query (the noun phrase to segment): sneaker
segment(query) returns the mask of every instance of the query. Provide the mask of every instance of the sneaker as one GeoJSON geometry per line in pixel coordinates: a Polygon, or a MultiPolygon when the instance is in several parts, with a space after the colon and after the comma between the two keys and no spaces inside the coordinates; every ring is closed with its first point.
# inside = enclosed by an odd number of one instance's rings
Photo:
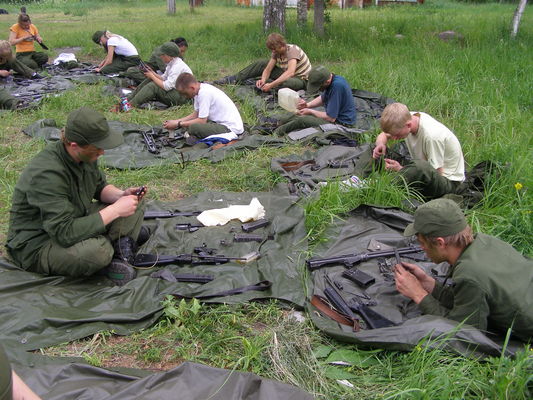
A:
{"type": "Polygon", "coordinates": [[[124,261],[117,259],[113,259],[108,267],[104,268],[103,272],[104,272],[106,276],[118,286],[122,286],[136,277],[136,271],[131,265],[124,261]]]}

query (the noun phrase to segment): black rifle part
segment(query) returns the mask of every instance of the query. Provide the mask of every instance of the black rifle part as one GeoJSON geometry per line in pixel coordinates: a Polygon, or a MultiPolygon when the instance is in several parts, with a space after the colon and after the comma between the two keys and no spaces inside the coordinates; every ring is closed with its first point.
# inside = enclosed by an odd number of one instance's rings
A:
{"type": "Polygon", "coordinates": [[[272,240],[274,236],[270,235],[265,236],[261,235],[251,234],[245,233],[247,234],[234,234],[234,239],[233,237],[234,242],[257,242],[259,243],[268,240],[272,240]]]}
{"type": "Polygon", "coordinates": [[[241,227],[244,232],[252,232],[257,229],[264,227],[270,224],[270,221],[266,219],[260,219],[258,220],[242,224],[241,227]]]}
{"type": "Polygon", "coordinates": [[[179,282],[201,283],[203,284],[206,283],[211,282],[215,278],[211,275],[206,275],[186,274],[173,274],[174,278],[179,282]]]}
{"type": "Polygon", "coordinates": [[[197,216],[202,213],[200,212],[202,211],[183,211],[183,212],[178,210],[172,211],[151,211],[149,210],[144,212],[144,219],[167,218],[171,218],[181,216],[197,216]]]}
{"type": "Polygon", "coordinates": [[[397,325],[396,324],[363,303],[358,297],[354,297],[354,301],[350,302],[349,306],[351,310],[359,314],[363,318],[369,329],[375,329],[388,327],[397,325]]]}
{"type": "Polygon", "coordinates": [[[149,152],[153,154],[159,154],[160,152],[155,142],[153,129],[150,131],[142,131],[141,133],[143,137],[144,142],[146,145],[149,152]]]}
{"type": "Polygon", "coordinates": [[[351,267],[358,263],[375,258],[382,257],[391,257],[397,254],[414,260],[421,261],[427,260],[420,246],[410,246],[391,250],[368,252],[369,253],[350,254],[326,258],[313,258],[306,260],[306,264],[309,270],[313,271],[322,267],[336,265],[343,265],[346,267],[351,267]]]}
{"type": "Polygon", "coordinates": [[[328,275],[324,274],[326,284],[330,286],[324,290],[324,294],[332,304],[336,307],[338,311],[344,314],[351,319],[357,319],[354,313],[360,314],[369,329],[374,329],[392,326],[396,325],[395,324],[377,312],[371,309],[360,300],[358,296],[354,297],[351,303],[348,303],[337,289],[334,283],[328,275]],[[346,312],[345,308],[348,308],[349,312],[346,312]]]}
{"type": "Polygon", "coordinates": [[[342,276],[347,279],[355,283],[362,288],[366,288],[371,285],[375,283],[375,278],[368,274],[354,267],[350,269],[343,271],[342,276]]]}
{"type": "Polygon", "coordinates": [[[211,255],[189,254],[181,254],[173,256],[157,255],[154,254],[138,253],[135,257],[133,265],[139,267],[147,267],[174,264],[207,265],[218,265],[230,262],[231,261],[246,261],[246,258],[242,257],[227,257],[223,255],[211,255]]]}
{"type": "Polygon", "coordinates": [[[175,225],[175,228],[176,230],[187,231],[190,233],[195,232],[200,228],[205,227],[204,225],[200,224],[183,223],[179,223],[175,225]]]}
{"type": "Polygon", "coordinates": [[[180,282],[197,283],[204,284],[210,282],[215,279],[213,275],[204,275],[185,273],[175,273],[168,269],[162,269],[154,272],[149,276],[152,278],[157,278],[165,280],[171,282],[180,282]]]}
{"type": "Polygon", "coordinates": [[[139,187],[135,192],[134,195],[136,195],[140,201],[141,198],[146,192],[147,187],[143,185],[144,186],[139,187]]]}
{"type": "Polygon", "coordinates": [[[324,290],[324,295],[336,310],[347,318],[352,321],[358,321],[357,317],[348,305],[343,297],[337,289],[329,277],[325,273],[324,275],[327,287],[324,290]]]}

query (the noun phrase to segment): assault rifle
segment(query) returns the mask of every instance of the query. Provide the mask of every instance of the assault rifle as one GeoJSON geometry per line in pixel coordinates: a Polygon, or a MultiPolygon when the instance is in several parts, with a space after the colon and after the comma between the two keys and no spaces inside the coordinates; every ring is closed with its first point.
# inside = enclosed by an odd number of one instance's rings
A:
{"type": "Polygon", "coordinates": [[[396,324],[377,312],[370,308],[356,297],[355,302],[347,303],[335,286],[328,275],[324,275],[328,286],[323,292],[326,297],[338,311],[344,314],[351,319],[357,319],[354,312],[358,313],[364,320],[369,329],[374,329],[388,327],[396,325],[396,324]]]}
{"type": "Polygon", "coordinates": [[[197,216],[202,213],[200,212],[202,211],[186,211],[182,212],[178,210],[174,211],[145,211],[144,215],[144,219],[167,218],[171,218],[179,216],[197,216]]]}
{"type": "MultiPolygon", "coordinates": [[[[243,257],[229,257],[222,255],[194,254],[182,254],[171,256],[140,253],[135,256],[133,265],[139,267],[145,267],[158,266],[172,264],[208,265],[218,265],[234,261],[245,263],[252,261],[251,255],[243,257]]],[[[255,260],[259,255],[254,254],[255,260]]]]}
{"type": "Polygon", "coordinates": [[[147,147],[149,152],[153,154],[159,154],[160,152],[155,142],[154,135],[154,130],[152,127],[151,131],[142,131],[143,140],[147,147]]]}
{"type": "Polygon", "coordinates": [[[417,261],[422,261],[426,260],[425,254],[418,254],[424,251],[420,246],[409,246],[407,247],[399,248],[391,250],[368,252],[369,253],[350,254],[326,258],[313,258],[306,260],[306,264],[309,270],[313,271],[322,267],[331,265],[340,264],[344,265],[346,267],[352,267],[356,264],[368,260],[381,257],[403,256],[417,261]]]}

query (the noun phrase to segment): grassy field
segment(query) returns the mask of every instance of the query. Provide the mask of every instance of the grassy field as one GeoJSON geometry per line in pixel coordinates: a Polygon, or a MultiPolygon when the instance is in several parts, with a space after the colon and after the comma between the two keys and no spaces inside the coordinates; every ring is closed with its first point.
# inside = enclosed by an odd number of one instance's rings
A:
{"type": "MultiPolygon", "coordinates": [[[[353,87],[373,91],[406,103],[411,109],[425,111],[452,128],[461,142],[469,166],[486,159],[502,164],[502,173],[488,181],[485,201],[467,213],[475,230],[499,236],[527,255],[533,256],[532,170],[533,150],[533,13],[530,6],[524,14],[517,40],[509,40],[509,27],[515,5],[493,3],[480,5],[430,0],[424,6],[338,10],[332,8],[325,38],[317,38],[310,28],[297,30],[295,10],[288,10],[288,42],[300,44],[315,65],[325,64],[334,72],[346,77],[353,87]],[[435,33],[451,29],[464,35],[464,40],[446,43],[436,38],[435,33]]],[[[165,317],[154,327],[130,337],[116,337],[106,331],[86,340],[42,350],[48,354],[81,355],[93,364],[102,366],[123,365],[165,370],[187,359],[218,367],[234,368],[295,384],[323,399],[385,398],[390,399],[524,399],[531,396],[533,352],[528,348],[515,359],[497,358],[479,361],[427,349],[422,345],[410,353],[371,350],[338,343],[321,335],[309,322],[295,323],[292,310],[277,302],[232,306],[196,306],[167,301],[165,317]],[[350,389],[335,382],[339,372],[326,364],[324,354],[337,350],[346,350],[357,362],[342,372],[355,387],[350,389]]],[[[88,1],[50,0],[26,7],[49,47],[81,46],[80,58],[95,61],[104,57],[101,49],[90,41],[93,32],[104,28],[129,38],[147,59],[154,47],[171,38],[184,35],[190,44],[186,60],[199,79],[212,80],[240,69],[256,58],[269,56],[264,46],[265,34],[261,31],[262,9],[236,7],[213,1],[191,13],[186,3],[180,2],[175,16],[166,15],[165,1],[88,1]]],[[[185,167],[155,167],[134,171],[106,170],[110,181],[118,186],[148,184],[151,198],[172,200],[203,191],[251,191],[268,190],[281,180],[269,170],[271,157],[303,151],[300,146],[287,146],[281,149],[261,149],[211,164],[201,160],[185,167]]],[[[101,86],[83,86],[60,97],[47,99],[38,110],[1,114],[0,157],[3,167],[0,171],[0,242],[5,242],[11,194],[22,168],[45,144],[25,137],[19,129],[41,118],[55,118],[61,126],[70,111],[85,104],[104,112],[111,119],[153,124],[191,112],[187,106],[162,112],[137,110],[120,116],[106,112],[117,100],[102,94],[101,86]]],[[[391,190],[386,177],[362,193],[325,190],[320,198],[306,205],[306,221],[313,244],[321,239],[321,232],[333,218],[363,202],[399,206],[406,193],[401,190],[391,190]]],[[[6,33],[17,16],[0,14],[0,30],[6,33]]],[[[246,123],[253,124],[256,117],[248,104],[239,104],[246,123]]],[[[0,4],[14,14],[18,6],[0,4]]]]}

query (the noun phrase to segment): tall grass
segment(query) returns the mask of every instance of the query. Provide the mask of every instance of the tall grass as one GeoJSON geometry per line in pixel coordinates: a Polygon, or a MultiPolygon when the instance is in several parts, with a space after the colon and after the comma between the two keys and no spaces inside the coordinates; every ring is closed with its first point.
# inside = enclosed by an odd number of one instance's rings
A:
{"type": "MultiPolygon", "coordinates": [[[[533,73],[533,13],[530,6],[524,14],[518,39],[509,40],[509,25],[515,5],[507,4],[472,5],[442,0],[427,1],[424,6],[340,10],[333,8],[324,39],[314,36],[311,24],[298,30],[294,10],[288,10],[288,41],[302,46],[314,65],[323,64],[347,78],[353,87],[373,91],[406,103],[411,109],[428,112],[453,130],[460,139],[469,166],[487,158],[501,165],[501,172],[488,179],[485,200],[467,214],[476,231],[491,233],[513,244],[525,254],[533,255],[532,171],[533,73]],[[441,42],[434,33],[451,29],[464,35],[463,41],[441,42]]],[[[324,399],[385,398],[396,399],[502,398],[519,399],[531,396],[531,350],[526,350],[513,359],[492,359],[482,362],[423,348],[409,353],[384,352],[366,353],[354,346],[340,344],[321,336],[308,322],[298,325],[278,303],[201,308],[194,317],[197,327],[188,326],[191,310],[169,302],[165,308],[179,310],[153,328],[127,339],[120,347],[102,334],[96,346],[79,345],[86,350],[89,362],[110,366],[110,360],[133,355],[145,368],[172,357],[177,363],[182,359],[202,361],[211,365],[251,371],[298,385],[324,399]],[[353,351],[372,361],[346,369],[355,388],[344,387],[332,378],[330,366],[311,350],[323,348],[353,351]],[[198,354],[194,340],[208,350],[198,354]]],[[[233,7],[225,1],[211,1],[191,13],[186,3],[178,3],[176,16],[167,15],[165,2],[152,0],[136,1],[51,0],[27,4],[29,13],[49,47],[81,46],[80,59],[96,61],[104,57],[102,49],[91,42],[92,32],[105,28],[129,38],[147,59],[154,47],[173,37],[186,36],[190,46],[185,60],[200,79],[210,80],[236,71],[259,57],[268,57],[261,28],[262,9],[233,7]]],[[[289,145],[281,148],[245,152],[216,164],[200,161],[184,166],[161,166],[129,171],[106,170],[110,181],[119,186],[148,184],[151,198],[171,200],[206,190],[265,191],[284,181],[269,170],[270,158],[308,150],[301,146],[289,145]]],[[[116,100],[103,94],[101,86],[82,86],[59,97],[45,100],[39,109],[1,115],[0,144],[0,242],[5,240],[12,190],[23,167],[45,144],[25,137],[19,129],[41,118],[54,118],[62,126],[69,112],[84,104],[104,112],[109,119],[153,124],[191,112],[189,106],[159,112],[139,110],[119,115],[107,112],[116,100]]],[[[391,175],[372,174],[366,189],[345,191],[338,185],[328,185],[306,204],[306,224],[312,244],[322,240],[325,227],[343,213],[363,203],[397,206],[412,193],[391,184],[391,175]]],[[[20,4],[5,4],[11,15],[0,15],[0,29],[7,33],[20,4]]],[[[253,123],[256,116],[251,105],[239,104],[246,122],[253,123]]],[[[71,350],[65,345],[51,351],[63,354],[71,350]]]]}

